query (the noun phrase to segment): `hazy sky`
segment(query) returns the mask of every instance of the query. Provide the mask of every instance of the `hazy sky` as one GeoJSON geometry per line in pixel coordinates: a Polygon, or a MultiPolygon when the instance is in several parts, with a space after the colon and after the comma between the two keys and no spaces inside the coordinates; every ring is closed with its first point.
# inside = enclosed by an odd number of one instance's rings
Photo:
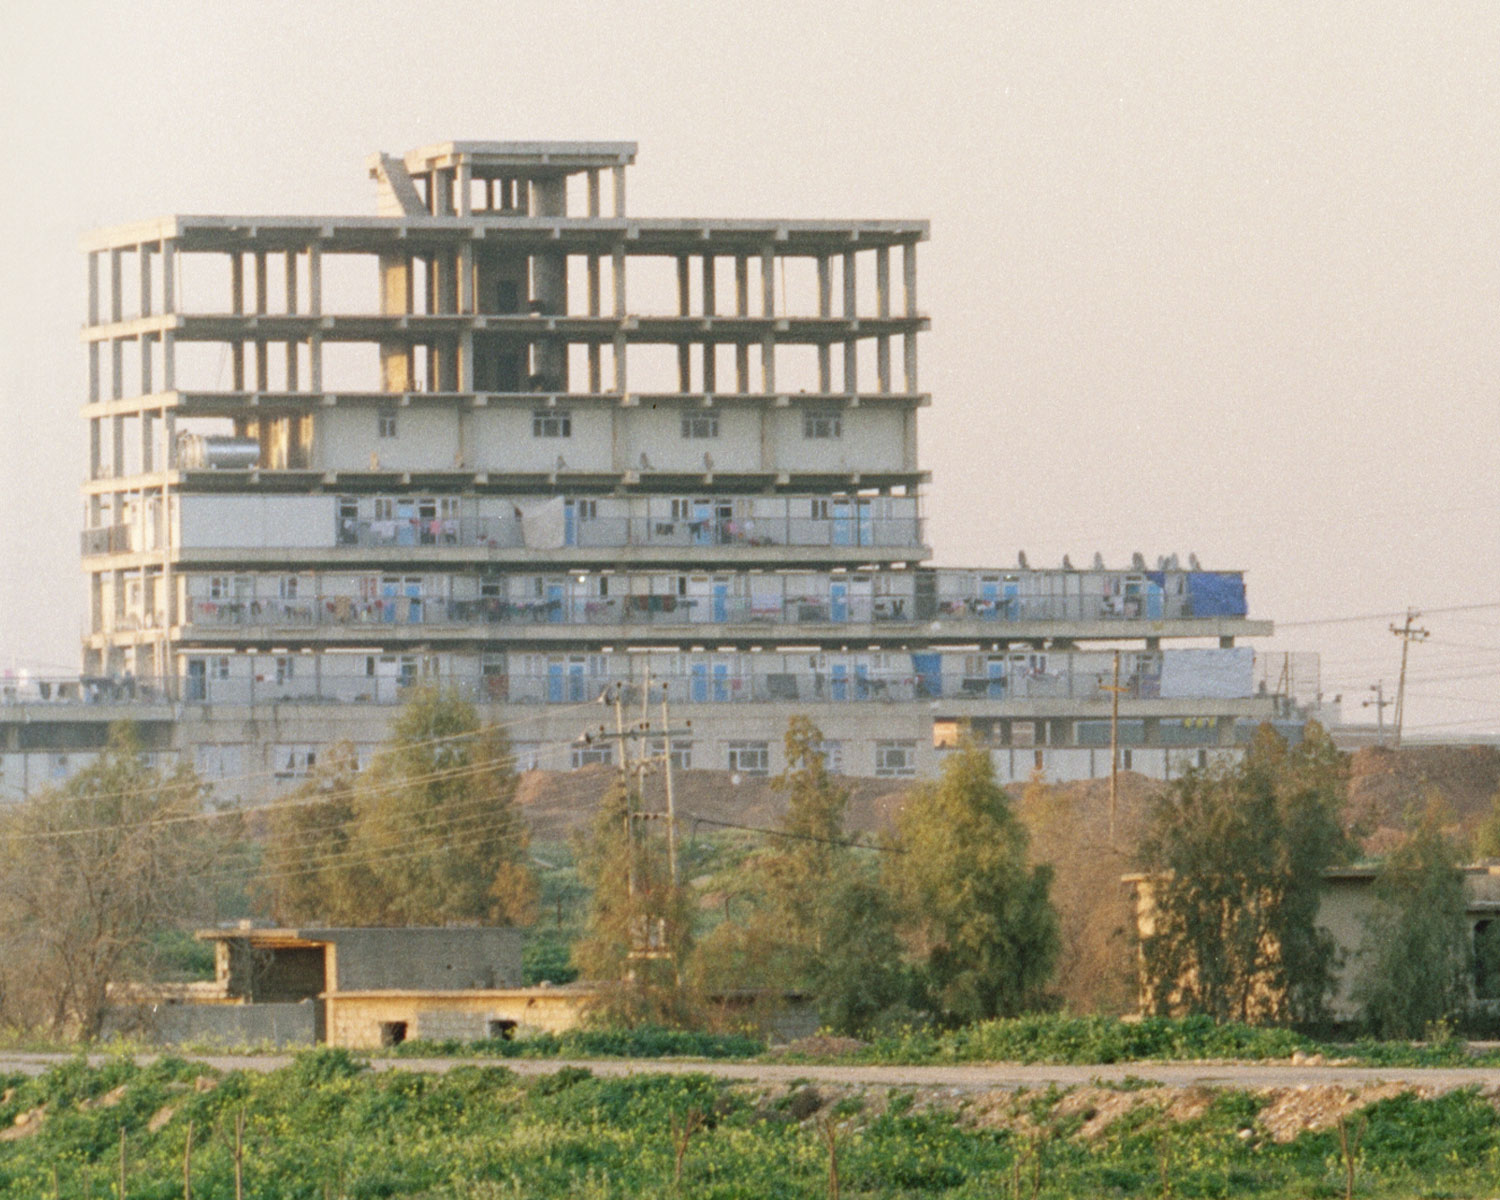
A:
{"type": "Polygon", "coordinates": [[[0,28],[0,139],[8,164],[0,211],[11,235],[0,259],[0,442],[10,453],[0,547],[0,664],[76,670],[84,593],[76,536],[81,523],[84,267],[76,239],[89,228],[174,212],[374,213],[364,155],[450,139],[614,139],[640,142],[629,205],[638,216],[929,217],[933,238],[920,252],[921,303],[934,322],[922,345],[922,461],[936,477],[925,504],[940,565],[1010,564],[1023,547],[1033,565],[1196,551],[1206,566],[1246,569],[1253,614],[1279,622],[1272,648],[1321,650],[1325,692],[1343,692],[1349,714],[1378,678],[1393,691],[1400,650],[1389,615],[1415,604],[1433,638],[1413,652],[1408,728],[1464,734],[1500,730],[1500,505],[1500,7],[1490,3],[889,4],[370,2],[92,4],[11,0],[0,28]]]}

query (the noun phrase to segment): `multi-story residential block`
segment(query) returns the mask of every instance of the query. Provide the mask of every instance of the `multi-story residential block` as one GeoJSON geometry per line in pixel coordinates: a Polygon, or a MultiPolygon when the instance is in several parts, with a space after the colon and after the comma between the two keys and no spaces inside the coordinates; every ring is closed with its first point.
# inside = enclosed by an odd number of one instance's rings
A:
{"type": "Polygon", "coordinates": [[[929,327],[916,288],[925,221],[662,219],[629,215],[625,197],[633,144],[456,142],[370,159],[378,216],[177,216],[102,232],[88,238],[89,464],[82,552],[91,590],[82,697],[102,691],[173,705],[176,746],[209,776],[300,775],[332,739],[377,744],[394,703],[418,681],[459,687],[508,724],[523,760],[559,767],[608,757],[608,746],[574,744],[605,687],[663,690],[693,735],[673,748],[680,765],[774,773],[788,716],[811,711],[837,770],[861,775],[927,775],[963,726],[991,744],[1004,778],[1107,774],[1115,648],[1121,648],[1118,732],[1128,767],[1158,775],[1238,744],[1275,706],[1255,689],[1252,653],[1237,642],[1271,627],[1248,619],[1241,575],[1178,566],[946,569],[930,567],[917,451],[919,335],[929,327]]]}

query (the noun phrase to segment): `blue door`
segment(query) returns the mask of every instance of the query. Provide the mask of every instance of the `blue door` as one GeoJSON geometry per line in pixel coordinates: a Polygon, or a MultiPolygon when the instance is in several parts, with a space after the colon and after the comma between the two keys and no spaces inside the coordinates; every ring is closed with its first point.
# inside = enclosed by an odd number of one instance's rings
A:
{"type": "Polygon", "coordinates": [[[987,665],[988,686],[987,693],[990,698],[1000,699],[1004,697],[1005,687],[1005,663],[1001,660],[991,659],[987,665]]]}
{"type": "Polygon", "coordinates": [[[398,501],[396,508],[396,540],[398,545],[408,546],[417,544],[417,535],[416,512],[414,504],[409,501],[398,501]]]}
{"type": "Polygon", "coordinates": [[[830,587],[830,620],[834,622],[847,622],[849,618],[848,593],[848,584],[844,582],[831,582],[830,587]]]}
{"type": "Polygon", "coordinates": [[[869,675],[867,665],[858,662],[855,666],[855,698],[861,700],[869,699],[869,675]]]}
{"type": "Polygon", "coordinates": [[[395,621],[396,613],[400,591],[400,585],[398,580],[388,579],[381,582],[381,618],[383,622],[390,623],[395,621]]]}
{"type": "Polygon", "coordinates": [[[715,702],[726,702],[730,699],[729,676],[729,669],[727,664],[716,662],[713,666],[713,698],[715,702]]]}
{"type": "Polygon", "coordinates": [[[978,615],[983,619],[990,620],[999,619],[1001,608],[1001,596],[999,583],[995,580],[982,580],[980,584],[980,605],[978,615]]]}
{"type": "Polygon", "coordinates": [[[560,663],[553,662],[548,664],[547,679],[547,703],[561,703],[564,698],[564,666],[560,663]]]}
{"type": "Polygon", "coordinates": [[[708,669],[705,663],[695,663],[691,665],[690,678],[690,695],[693,703],[706,703],[708,699],[708,669]]]}
{"type": "Polygon", "coordinates": [[[694,545],[712,545],[715,540],[711,505],[706,501],[694,501],[691,527],[694,545]]]}
{"type": "Polygon", "coordinates": [[[712,585],[712,620],[717,623],[725,623],[728,619],[728,607],[729,585],[727,581],[715,580],[712,585]]]}
{"type": "Polygon", "coordinates": [[[569,664],[568,679],[569,689],[568,700],[573,703],[582,703],[586,698],[586,686],[585,663],[578,662],[569,664]]]}
{"type": "Polygon", "coordinates": [[[564,502],[564,543],[568,546],[577,546],[577,521],[576,506],[574,501],[569,500],[564,502]]]}
{"type": "Polygon", "coordinates": [[[565,585],[559,582],[548,581],[545,587],[546,610],[548,623],[561,623],[565,620],[566,598],[566,592],[565,585]]]}
{"type": "Polygon", "coordinates": [[[835,501],[831,504],[832,522],[832,545],[837,546],[849,546],[853,544],[854,530],[849,501],[835,501]]]}
{"type": "Polygon", "coordinates": [[[844,701],[848,699],[848,672],[847,665],[842,663],[832,664],[830,675],[831,698],[835,701],[844,701]]]}
{"type": "Polygon", "coordinates": [[[420,580],[407,580],[404,587],[404,591],[407,602],[408,623],[422,623],[423,617],[423,604],[420,580]]]}
{"type": "Polygon", "coordinates": [[[859,540],[858,544],[862,546],[870,546],[874,544],[874,528],[872,508],[869,500],[858,501],[857,507],[859,540]]]}
{"type": "Polygon", "coordinates": [[[1004,586],[1004,602],[1003,609],[1005,620],[1015,620],[1020,616],[1019,593],[1019,584],[1014,581],[1007,581],[1004,586]]]}
{"type": "Polygon", "coordinates": [[[1164,592],[1162,587],[1153,582],[1148,582],[1146,589],[1146,614],[1149,620],[1161,620],[1163,613],[1163,598],[1164,592]]]}

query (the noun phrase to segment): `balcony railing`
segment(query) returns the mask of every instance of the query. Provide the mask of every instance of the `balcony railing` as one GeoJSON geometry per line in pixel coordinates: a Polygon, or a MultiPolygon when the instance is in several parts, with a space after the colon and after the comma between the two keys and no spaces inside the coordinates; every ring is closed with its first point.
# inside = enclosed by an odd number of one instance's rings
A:
{"type": "Polygon", "coordinates": [[[337,529],[336,544],[353,547],[388,547],[449,546],[497,548],[559,548],[563,545],[587,548],[662,547],[676,548],[773,546],[915,548],[922,546],[923,522],[920,518],[849,517],[820,519],[783,517],[736,520],[662,520],[640,517],[601,517],[567,522],[561,540],[550,546],[537,545],[538,537],[528,541],[521,521],[502,518],[402,518],[387,520],[347,520],[337,529]]]}
{"type": "Polygon", "coordinates": [[[353,626],[514,627],[557,625],[609,628],[679,627],[703,624],[749,626],[889,625],[1059,622],[1192,619],[1184,598],[1170,597],[1149,618],[1140,602],[1097,597],[1020,597],[1000,600],[978,596],[919,605],[909,597],[850,597],[808,596],[766,599],[727,596],[631,595],[621,596],[454,600],[425,596],[397,595],[363,599],[347,596],[322,596],[303,599],[189,600],[187,622],[198,628],[334,629],[353,626]]]}

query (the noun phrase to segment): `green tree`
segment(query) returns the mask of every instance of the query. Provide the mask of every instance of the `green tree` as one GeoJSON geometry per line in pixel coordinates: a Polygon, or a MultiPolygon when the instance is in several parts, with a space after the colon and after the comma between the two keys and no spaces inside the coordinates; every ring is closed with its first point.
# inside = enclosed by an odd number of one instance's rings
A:
{"type": "Polygon", "coordinates": [[[843,829],[849,794],[828,772],[819,728],[805,715],[790,720],[785,736],[786,770],[772,784],[787,802],[777,833],[763,849],[745,859],[722,884],[742,900],[742,915],[717,927],[703,943],[694,966],[694,979],[714,992],[758,985],[813,994],[823,1023],[842,1032],[857,1032],[882,1011],[903,998],[906,991],[892,903],[882,887],[849,844],[843,829]]]}
{"type": "Polygon", "coordinates": [[[154,963],[153,945],[163,931],[205,917],[215,870],[221,868],[232,822],[203,820],[204,788],[188,767],[164,773],[147,765],[133,725],[112,726],[107,745],[98,758],[59,787],[38,793],[0,819],[0,1021],[90,1039],[99,1036],[110,1004],[110,987],[149,979],[154,963]]]}
{"type": "Polygon", "coordinates": [[[693,947],[694,911],[689,890],[672,880],[664,839],[643,830],[640,799],[621,774],[603,797],[590,830],[578,846],[579,874],[592,893],[585,935],[573,945],[572,958],[584,978],[602,987],[593,1016],[612,1024],[654,1023],[680,1025],[696,1023],[697,1016],[691,991],[683,985],[682,968],[693,947]]]}
{"type": "Polygon", "coordinates": [[[1295,749],[1264,725],[1240,761],[1187,773],[1166,790],[1151,809],[1137,852],[1146,873],[1150,904],[1140,943],[1148,1006],[1158,1012],[1208,1013],[1218,1019],[1262,1023],[1312,1023],[1325,1019],[1338,956],[1332,936],[1316,924],[1324,869],[1346,860],[1353,849],[1341,823],[1345,784],[1345,758],[1314,722],[1295,749]]]}
{"type": "Polygon", "coordinates": [[[916,787],[897,818],[896,854],[888,862],[894,892],[900,897],[910,937],[931,1001],[940,1019],[954,1024],[1013,1014],[1041,1005],[1059,948],[1058,917],[1049,900],[1050,867],[1028,865],[1026,832],[1012,812],[1007,794],[997,782],[988,752],[966,738],[945,760],[939,780],[916,787]]]}
{"type": "Polygon", "coordinates": [[[1366,922],[1366,936],[1359,955],[1363,967],[1353,992],[1365,1022],[1375,1035],[1387,1038],[1421,1037],[1431,1024],[1460,1016],[1468,1005],[1471,957],[1464,885],[1458,846],[1444,834],[1435,805],[1408,839],[1385,860],[1375,883],[1376,906],[1366,922]]]}
{"type": "Polygon", "coordinates": [[[281,920],[358,925],[418,925],[470,920],[502,925],[527,924],[534,915],[536,886],[528,861],[529,835],[514,802],[517,780],[508,742],[501,730],[481,725],[474,707],[455,695],[418,688],[394,720],[389,740],[368,769],[358,771],[349,752],[339,753],[279,811],[272,825],[260,888],[281,920]]]}
{"type": "Polygon", "coordinates": [[[1474,855],[1475,859],[1500,858],[1500,791],[1490,801],[1490,810],[1476,831],[1474,842],[1474,855]]]}

